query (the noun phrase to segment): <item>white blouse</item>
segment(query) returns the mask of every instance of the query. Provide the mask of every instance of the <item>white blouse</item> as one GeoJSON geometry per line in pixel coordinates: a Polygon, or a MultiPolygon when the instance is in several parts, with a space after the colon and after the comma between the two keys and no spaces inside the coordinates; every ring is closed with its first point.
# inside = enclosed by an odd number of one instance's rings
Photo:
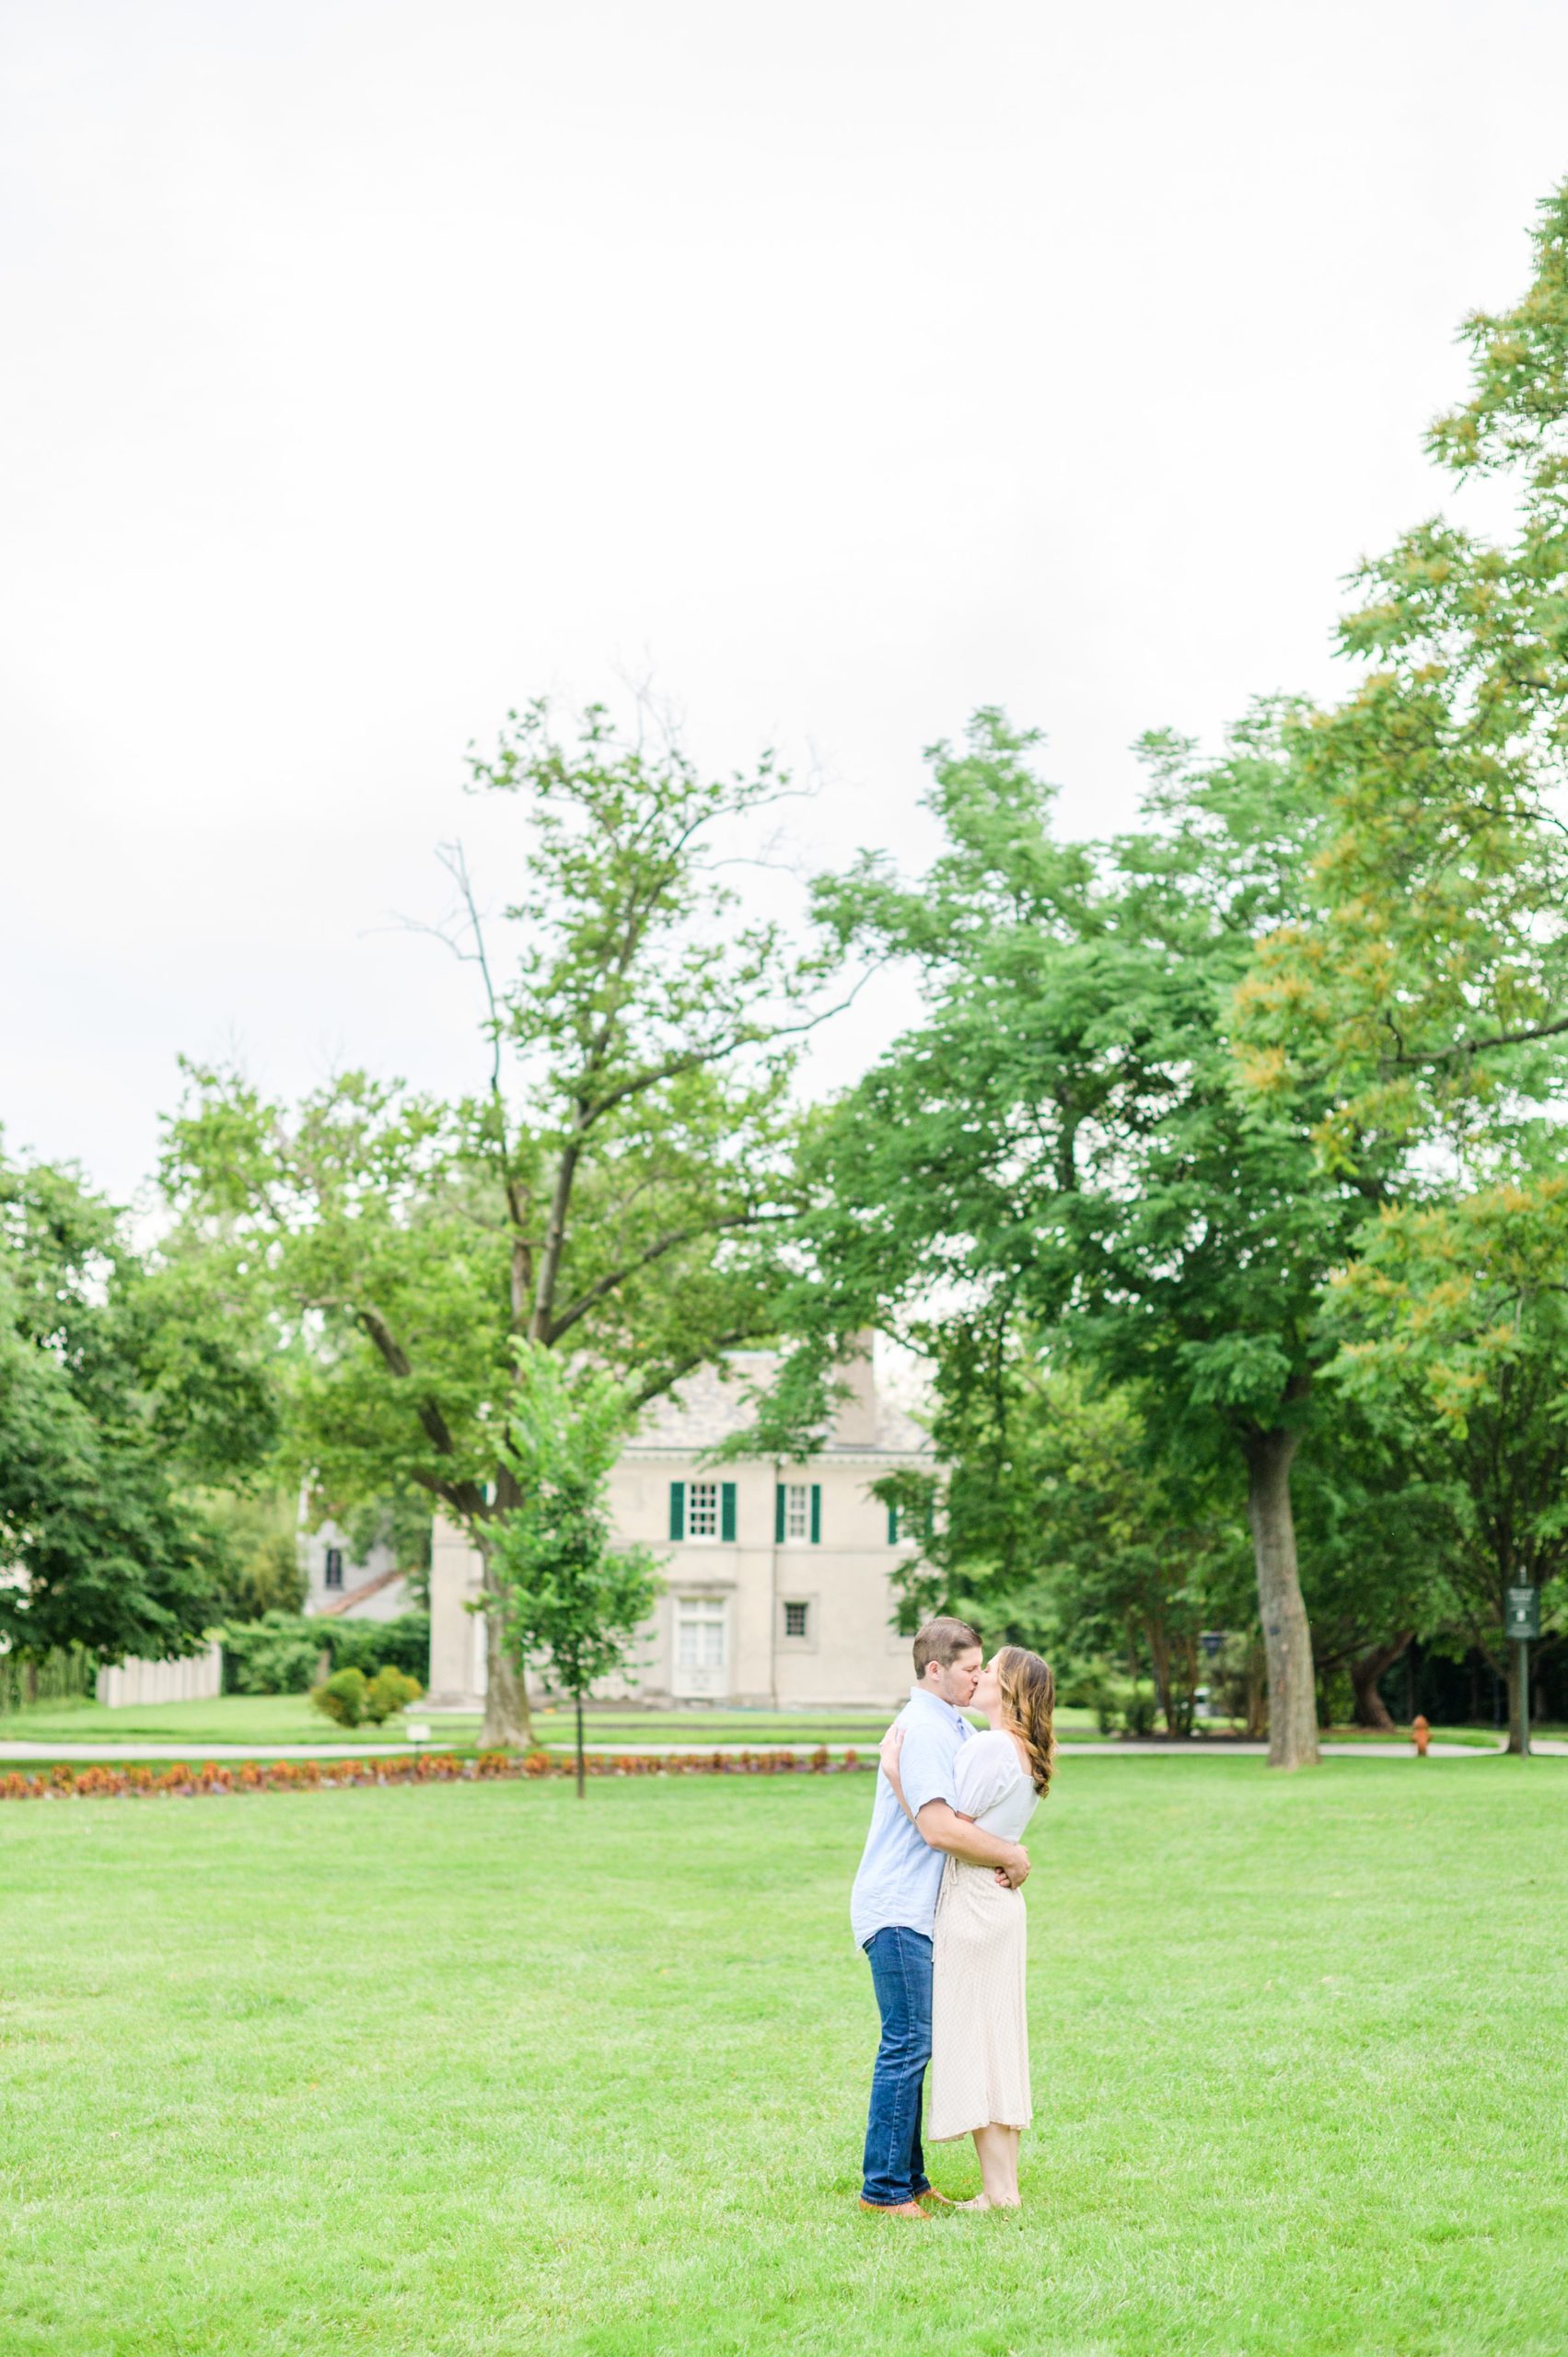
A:
{"type": "Polygon", "coordinates": [[[1035,1810],[1039,1797],[1012,1737],[1002,1729],[989,1729],[960,1747],[955,1765],[958,1811],[987,1831],[1006,1840],[1018,1840],[1035,1810]]]}

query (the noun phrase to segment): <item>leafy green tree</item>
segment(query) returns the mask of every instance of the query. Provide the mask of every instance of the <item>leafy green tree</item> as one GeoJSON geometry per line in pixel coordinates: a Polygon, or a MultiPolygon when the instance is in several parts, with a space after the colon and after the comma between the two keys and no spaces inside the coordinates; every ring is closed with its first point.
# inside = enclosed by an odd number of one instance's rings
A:
{"type": "Polygon", "coordinates": [[[820,960],[790,948],[777,925],[742,923],[725,864],[788,787],[769,761],[733,781],[705,779],[674,743],[620,737],[597,707],[565,740],[540,704],[513,718],[494,759],[473,762],[475,790],[519,799],[527,811],[528,850],[510,920],[517,946],[505,971],[458,851],[447,858],[460,904],[447,938],[473,966],[482,992],[488,1069],[474,1094],[444,1101],[351,1072],[292,1109],[268,1101],[237,1072],[193,1071],[188,1102],[169,1129],[164,1181],[193,1243],[244,1269],[294,1348],[291,1422],[299,1463],[336,1511],[419,1491],[466,1529],[483,1562],[490,1677],[484,1740],[516,1744],[528,1738],[527,1694],[502,1633],[494,1541],[527,1499],[510,1435],[521,1345],[562,1351],[646,1401],[739,1341],[775,1330],[782,1236],[797,1203],[789,1082],[801,1035],[819,1018],[820,960]]]}
{"type": "Polygon", "coordinates": [[[910,888],[876,854],[819,893],[842,938],[915,961],[925,979],[925,1019],[888,1051],[822,1130],[813,1164],[812,1283],[800,1288],[790,1316],[811,1334],[819,1368],[857,1325],[917,1323],[932,1299],[981,1308],[1000,1328],[1016,1315],[1139,1401],[1158,1460],[1194,1471],[1225,1450],[1243,1471],[1270,1688],[1271,1759],[1292,1768],[1317,1759],[1315,1678],[1291,1513],[1291,1465],[1315,1412],[1314,1379],[1330,1347],[1318,1333],[1318,1295],[1395,1175],[1396,1155],[1325,1176],[1307,1109],[1264,1106],[1238,1086],[1227,1019],[1257,941],[1298,907],[1321,813],[1294,784],[1282,714],[1265,710],[1208,766],[1168,739],[1152,742],[1144,828],[1105,845],[1057,843],[1050,830],[1052,792],[1032,767],[1035,738],[982,712],[963,748],[935,748],[931,801],[947,841],[931,873],[910,888]]]}
{"type": "Polygon", "coordinates": [[[0,1560],[14,1575],[0,1583],[0,1640],[13,1655],[36,1665],[52,1651],[78,1645],[105,1662],[134,1654],[161,1657],[194,1650],[211,1620],[222,1562],[212,1527],[189,1502],[188,1486],[262,1458],[276,1432],[266,1363],[210,1283],[176,1260],[152,1269],[132,1249],[122,1216],[66,1167],[0,1158],[0,1560]]]}
{"type": "Polygon", "coordinates": [[[1296,779],[1323,814],[1302,906],[1263,936],[1234,1003],[1237,1055],[1259,1105],[1310,1125],[1327,1167],[1363,1183],[1375,1178],[1397,1140],[1420,1151],[1418,1200],[1375,1237],[1366,1271],[1350,1271],[1342,1309],[1372,1339],[1336,1371],[1367,1414],[1425,1455],[1428,1485],[1452,1484],[1457,1504],[1435,1553],[1454,1585],[1459,1631],[1495,1653],[1502,1585],[1551,1575],[1556,1455],[1553,1310],[1527,1273],[1539,1263],[1547,1203],[1533,1175],[1559,1163],[1562,1088],[1568,1073],[1568,835],[1561,818],[1568,735],[1568,184],[1541,206],[1530,287],[1508,312],[1474,316],[1464,329],[1473,357],[1471,398],[1433,427],[1430,450],[1458,478],[1492,477],[1513,502],[1512,531],[1493,540],[1434,517],[1360,570],[1361,600],[1342,628],[1343,649],[1365,667],[1359,689],[1330,712],[1293,717],[1287,748],[1296,779]],[[1508,1352],[1489,1356],[1487,1306],[1502,1301],[1508,1352]],[[1462,1402],[1461,1369],[1477,1376],[1472,1412],[1462,1402]],[[1503,1230],[1518,1221],[1513,1270],[1503,1230]]]}
{"type": "Polygon", "coordinates": [[[1322,1410],[1320,1375],[1331,1350],[1319,1310],[1328,1278],[1354,1260],[1376,1209],[1456,1183],[1539,1122],[1560,1091],[1568,1024],[1568,841],[1558,810],[1568,738],[1568,187],[1542,208],[1534,284],[1512,312],[1472,319],[1473,398],[1434,430],[1433,451],[1458,474],[1495,474],[1516,493],[1517,530],[1503,546],[1431,521],[1366,568],[1342,643],[1365,671],[1353,693],[1325,713],[1286,703],[1259,713],[1219,762],[1198,763],[1174,740],[1148,740],[1155,774],[1142,835],[1100,848],[1053,845],[1027,739],[983,714],[965,753],[937,749],[935,803],[951,847],[915,893],[873,858],[825,899],[844,929],[919,960],[931,988],[929,1021],[877,1068],[836,1128],[830,1160],[855,1209],[823,1225],[826,1252],[872,1302],[904,1300],[911,1279],[1023,1302],[1117,1383],[1148,1387],[1176,1457],[1222,1425],[1245,1457],[1271,1696],[1271,1756],[1281,1765],[1310,1760],[1313,1668],[1290,1500],[1293,1459],[1322,1410]]]}
{"type": "Polygon", "coordinates": [[[659,1590],[656,1556],[645,1546],[613,1550],[606,1500],[609,1479],[633,1421],[632,1402],[624,1387],[605,1376],[570,1372],[543,1346],[522,1344],[511,1405],[511,1443],[522,1503],[496,1531],[494,1552],[501,1592],[501,1620],[512,1648],[520,1657],[547,1656],[552,1681],[575,1705],[579,1798],[585,1794],[584,1698],[596,1681],[631,1666],[631,1652],[659,1590]]]}
{"type": "Polygon", "coordinates": [[[1416,1638],[1440,1634],[1449,1624],[1449,1600],[1442,1567],[1456,1513],[1463,1507],[1443,1451],[1409,1446],[1385,1423],[1376,1423],[1339,1387],[1326,1381],[1323,1441],[1302,1457],[1293,1488],[1323,1724],[1348,1711],[1357,1725],[1392,1733],[1394,1723],[1378,1685],[1416,1638]]]}
{"type": "Polygon", "coordinates": [[[1359,571],[1360,602],[1341,628],[1343,650],[1365,668],[1359,688],[1335,709],[1300,717],[1290,748],[1304,789],[1321,804],[1327,820],[1303,904],[1266,938],[1237,1000],[1238,1042],[1251,1083],[1265,1101],[1311,1098],[1328,1161],[1357,1168],[1369,1138],[1396,1132],[1442,1139],[1461,1155],[1556,1091],[1568,1037],[1568,842],[1559,808],[1568,747],[1568,183],[1541,206],[1531,286],[1509,312],[1472,317],[1464,330],[1474,357],[1471,400],[1434,425],[1428,447],[1456,478],[1492,477],[1513,500],[1513,536],[1497,542],[1434,517],[1359,571]]]}
{"type": "Polygon", "coordinates": [[[1506,1589],[1529,1585],[1561,1595],[1568,1565],[1568,1178],[1555,1171],[1481,1190],[1451,1202],[1406,1209],[1381,1221],[1364,1258],[1337,1286],[1333,1313],[1344,1347],[1331,1373],[1353,1400],[1407,1446],[1451,1467],[1453,1501],[1438,1559],[1455,1625],[1508,1678],[1513,1748],[1519,1745],[1521,1703],[1514,1648],[1503,1635],[1506,1589]]]}
{"type": "Polygon", "coordinates": [[[250,1491],[221,1491],[203,1497],[200,1504],[217,1544],[217,1606],[220,1618],[243,1623],[261,1620],[268,1611],[297,1615],[305,1601],[306,1581],[299,1556],[296,1500],[291,1493],[272,1487],[250,1491]]]}
{"type": "MultiPolygon", "coordinates": [[[[1168,1732],[1191,1732],[1201,1674],[1202,1631],[1249,1625],[1251,1613],[1244,1549],[1237,1544],[1235,1506],[1216,1465],[1182,1470],[1157,1461],[1137,1401],[1126,1392],[1094,1388],[1075,1369],[1051,1370],[1025,1344],[1003,1345],[967,1320],[955,1320],[938,1335],[934,1450],[944,1468],[921,1557],[903,1576],[917,1612],[954,1610],[1014,1641],[1074,1657],[1146,1655],[1168,1732]]],[[[905,1473],[879,1486],[891,1502],[909,1506],[912,1528],[922,1528],[925,1476],[905,1473]]]]}

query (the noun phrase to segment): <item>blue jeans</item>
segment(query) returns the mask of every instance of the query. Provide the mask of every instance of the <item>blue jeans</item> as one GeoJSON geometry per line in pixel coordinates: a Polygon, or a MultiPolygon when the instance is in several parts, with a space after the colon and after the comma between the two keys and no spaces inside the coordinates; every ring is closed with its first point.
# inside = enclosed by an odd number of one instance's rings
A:
{"type": "Polygon", "coordinates": [[[881,2037],[874,2068],[864,2159],[863,2199],[878,2206],[894,2206],[927,2189],[920,2130],[924,2073],[932,2052],[933,1939],[904,1926],[886,1926],[865,1943],[881,2019],[881,2037]]]}

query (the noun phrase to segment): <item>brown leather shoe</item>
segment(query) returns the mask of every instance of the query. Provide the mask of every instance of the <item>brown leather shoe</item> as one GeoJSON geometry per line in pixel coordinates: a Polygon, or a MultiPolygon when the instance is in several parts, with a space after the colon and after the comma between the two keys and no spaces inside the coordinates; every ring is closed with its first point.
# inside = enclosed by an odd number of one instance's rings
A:
{"type": "Polygon", "coordinates": [[[933,2202],[947,2206],[957,2206],[955,2199],[935,2188],[929,2186],[917,2193],[912,2198],[917,2203],[933,2202]]]}
{"type": "Polygon", "coordinates": [[[926,2221],[928,2213],[920,2207],[918,2201],[912,2200],[898,2204],[883,2205],[868,2201],[862,2195],[859,2207],[881,2216],[926,2221]]]}

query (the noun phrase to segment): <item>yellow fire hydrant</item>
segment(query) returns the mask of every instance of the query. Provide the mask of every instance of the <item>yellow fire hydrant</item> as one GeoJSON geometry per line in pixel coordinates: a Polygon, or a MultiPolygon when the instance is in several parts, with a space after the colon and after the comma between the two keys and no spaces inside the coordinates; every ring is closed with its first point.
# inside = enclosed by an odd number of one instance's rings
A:
{"type": "Polygon", "coordinates": [[[1427,1757],[1430,1737],[1430,1726],[1425,1715],[1418,1713],[1412,1722],[1411,1732],[1416,1752],[1419,1757],[1427,1757]]]}

